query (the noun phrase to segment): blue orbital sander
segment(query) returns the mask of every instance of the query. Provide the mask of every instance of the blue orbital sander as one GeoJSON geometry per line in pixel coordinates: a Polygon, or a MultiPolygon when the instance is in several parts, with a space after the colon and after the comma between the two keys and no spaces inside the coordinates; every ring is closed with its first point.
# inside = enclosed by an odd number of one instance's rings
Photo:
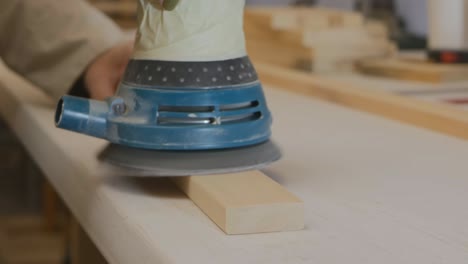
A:
{"type": "Polygon", "coordinates": [[[63,96],[58,104],[55,117],[57,127],[105,139],[111,142],[100,154],[100,159],[114,165],[140,171],[153,176],[181,176],[229,173],[262,168],[282,157],[279,149],[270,139],[272,118],[257,74],[248,56],[220,61],[169,61],[133,59],[129,63],[116,95],[104,102],[71,96],[63,96]]]}

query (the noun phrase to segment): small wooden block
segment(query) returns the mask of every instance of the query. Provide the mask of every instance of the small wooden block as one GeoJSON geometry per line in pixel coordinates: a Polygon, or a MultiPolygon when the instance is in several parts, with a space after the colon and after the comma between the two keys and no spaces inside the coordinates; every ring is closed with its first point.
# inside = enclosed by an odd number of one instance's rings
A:
{"type": "Polygon", "coordinates": [[[242,234],[300,230],[304,228],[304,209],[303,202],[269,177],[258,171],[250,171],[234,174],[181,177],[173,180],[180,189],[207,215],[227,234],[242,234]]]}

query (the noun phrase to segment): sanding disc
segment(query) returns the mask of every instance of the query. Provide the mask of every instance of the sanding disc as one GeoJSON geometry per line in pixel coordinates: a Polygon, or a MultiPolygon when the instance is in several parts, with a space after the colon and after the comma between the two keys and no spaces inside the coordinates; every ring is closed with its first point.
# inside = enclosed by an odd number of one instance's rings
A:
{"type": "Polygon", "coordinates": [[[232,173],[263,168],[269,164],[280,159],[281,155],[280,150],[271,140],[260,144],[247,147],[227,149],[196,151],[173,151],[151,150],[135,148],[114,144],[110,144],[100,153],[99,158],[104,162],[127,169],[140,172],[132,175],[139,176],[153,176],[157,177],[203,175],[232,173]]]}

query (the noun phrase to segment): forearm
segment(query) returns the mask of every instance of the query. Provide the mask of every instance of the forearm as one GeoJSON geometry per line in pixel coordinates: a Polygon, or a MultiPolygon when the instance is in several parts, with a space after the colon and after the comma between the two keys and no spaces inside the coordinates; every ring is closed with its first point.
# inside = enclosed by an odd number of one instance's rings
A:
{"type": "Polygon", "coordinates": [[[106,50],[115,45],[123,39],[121,32],[115,24],[98,11],[91,7],[82,0],[0,0],[0,56],[9,67],[34,83],[56,98],[67,92],[93,59],[106,50]]]}

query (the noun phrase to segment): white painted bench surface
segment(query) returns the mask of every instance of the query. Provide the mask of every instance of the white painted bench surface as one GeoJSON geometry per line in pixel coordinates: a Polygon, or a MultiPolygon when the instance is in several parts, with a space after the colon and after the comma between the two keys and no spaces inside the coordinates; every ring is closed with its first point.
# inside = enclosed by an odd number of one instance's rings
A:
{"type": "Polygon", "coordinates": [[[0,112],[10,125],[110,263],[318,263],[322,264],[405,263],[436,263],[465,264],[468,260],[468,142],[308,98],[287,93],[283,90],[267,89],[268,100],[274,113],[274,137],[284,150],[284,159],[268,168],[265,172],[305,201],[306,230],[294,232],[231,236],[226,235],[189,200],[168,181],[163,179],[138,179],[118,176],[100,169],[95,156],[106,143],[100,140],[56,129],[53,123],[53,103],[32,86],[0,65],[0,112]]]}

